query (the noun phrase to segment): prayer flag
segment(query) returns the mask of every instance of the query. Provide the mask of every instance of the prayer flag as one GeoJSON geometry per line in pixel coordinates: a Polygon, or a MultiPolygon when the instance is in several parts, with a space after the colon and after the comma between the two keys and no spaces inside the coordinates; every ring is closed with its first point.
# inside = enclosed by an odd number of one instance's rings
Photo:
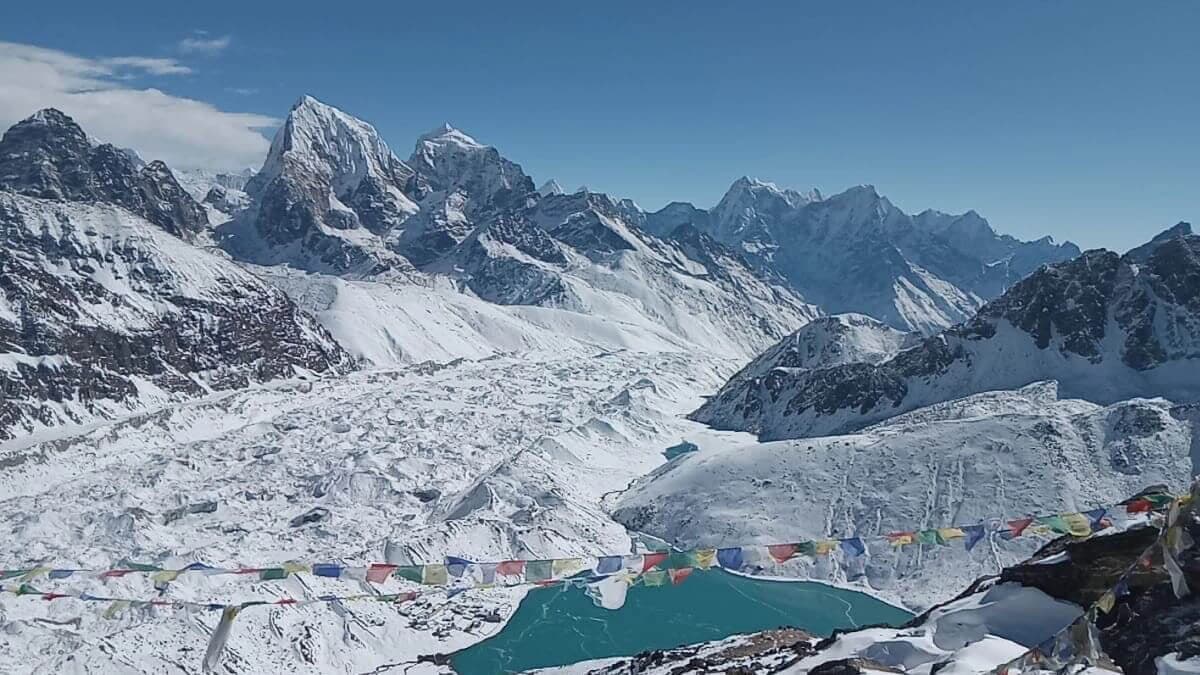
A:
{"type": "Polygon", "coordinates": [[[692,572],[692,568],[680,568],[669,570],[670,579],[673,586],[681,584],[689,577],[692,572]]]}
{"type": "Polygon", "coordinates": [[[1088,518],[1093,531],[1099,531],[1107,528],[1109,524],[1107,517],[1107,508],[1098,508],[1083,513],[1088,518]]]}
{"type": "Polygon", "coordinates": [[[1139,498],[1126,503],[1126,509],[1128,513],[1133,514],[1150,512],[1153,508],[1153,504],[1146,498],[1139,498]]]}
{"type": "Polygon", "coordinates": [[[537,560],[533,561],[528,561],[525,566],[525,580],[529,582],[539,582],[551,579],[553,575],[553,562],[550,560],[537,560]]]}
{"type": "Polygon", "coordinates": [[[478,563],[475,567],[475,579],[478,586],[483,587],[494,586],[497,567],[497,563],[478,563]]]}
{"type": "MultiPolygon", "coordinates": [[[[323,564],[319,563],[312,566],[312,571],[315,576],[337,578],[341,576],[342,567],[335,564],[323,564]]],[[[420,581],[419,574],[416,581],[420,581]]]]}
{"type": "Polygon", "coordinates": [[[917,543],[934,545],[941,544],[942,542],[937,530],[932,529],[930,530],[924,530],[916,532],[916,539],[917,543]]]}
{"type": "Polygon", "coordinates": [[[668,553],[664,552],[656,552],[652,553],[648,553],[643,555],[643,566],[642,571],[645,572],[657,566],[668,558],[668,553]]]}
{"type": "Polygon", "coordinates": [[[1116,596],[1113,591],[1109,591],[1104,594],[1101,597],[1097,602],[1097,606],[1103,613],[1107,614],[1111,612],[1115,605],[1116,600],[1116,596]]]}
{"type": "Polygon", "coordinates": [[[708,569],[712,567],[716,564],[716,549],[708,548],[704,549],[698,549],[692,552],[691,558],[694,567],[702,569],[708,569]]]}
{"type": "Polygon", "coordinates": [[[49,571],[48,577],[51,579],[62,579],[70,577],[73,574],[74,570],[68,569],[54,569],[49,571]]]}
{"type": "Polygon", "coordinates": [[[824,556],[830,554],[839,544],[839,542],[831,540],[823,540],[821,541],[815,542],[815,553],[819,556],[824,556]]]}
{"type": "Polygon", "coordinates": [[[768,552],[771,558],[777,563],[782,563],[792,558],[795,554],[798,548],[796,544],[777,544],[768,546],[768,552]]]}
{"type": "Polygon", "coordinates": [[[397,565],[385,564],[372,564],[367,568],[366,577],[367,581],[377,584],[385,583],[392,574],[397,569],[397,565]]]}
{"type": "Polygon", "coordinates": [[[1053,532],[1059,534],[1070,534],[1070,528],[1061,515],[1055,514],[1056,515],[1041,516],[1036,519],[1037,524],[1048,528],[1053,532]]]}
{"type": "Polygon", "coordinates": [[[281,568],[264,568],[259,571],[259,580],[270,580],[285,579],[287,575],[286,571],[281,568]]]}
{"type": "Polygon", "coordinates": [[[1008,521],[1006,529],[1001,531],[1000,535],[1002,539],[1009,540],[1020,537],[1024,532],[1033,522],[1033,517],[1027,517],[1008,521]]]}
{"type": "Polygon", "coordinates": [[[967,537],[965,533],[961,528],[955,527],[938,528],[938,535],[940,539],[940,543],[948,543],[951,541],[967,537]]]}
{"type": "Polygon", "coordinates": [[[811,541],[804,541],[797,544],[797,554],[806,556],[812,558],[817,555],[817,547],[815,542],[811,541]]]}
{"type": "Polygon", "coordinates": [[[866,545],[862,538],[855,537],[841,540],[841,547],[843,552],[849,557],[858,557],[866,554],[866,545]]]}
{"type": "Polygon", "coordinates": [[[526,562],[522,560],[511,560],[499,563],[497,567],[497,572],[502,575],[507,576],[519,576],[523,574],[526,562]]]}
{"type": "Polygon", "coordinates": [[[643,575],[643,581],[646,586],[663,586],[669,576],[666,571],[660,570],[656,570],[644,573],[643,575]]]}
{"type": "Polygon", "coordinates": [[[885,535],[885,538],[894,546],[901,546],[913,544],[915,540],[915,533],[910,531],[906,532],[893,532],[885,535]]]}
{"type": "Polygon", "coordinates": [[[598,559],[595,571],[598,574],[610,574],[618,572],[622,569],[623,561],[621,556],[606,556],[598,559]]]}
{"type": "Polygon", "coordinates": [[[986,534],[986,529],[984,525],[973,525],[962,528],[966,536],[965,549],[970,552],[977,544],[985,538],[986,534]]]}
{"type": "Polygon", "coordinates": [[[551,568],[553,577],[558,578],[570,576],[586,568],[586,564],[582,559],[576,558],[566,558],[562,559],[553,559],[551,568]]]}
{"type": "Polygon", "coordinates": [[[1092,522],[1089,517],[1081,513],[1068,513],[1061,516],[1068,529],[1068,533],[1076,537],[1086,537],[1092,535],[1092,522]]]}
{"type": "Polygon", "coordinates": [[[445,562],[449,575],[458,579],[463,576],[472,562],[462,558],[451,556],[446,556],[445,562]]]}
{"type": "Polygon", "coordinates": [[[448,583],[448,574],[445,564],[429,564],[423,566],[422,583],[428,585],[444,585],[448,583]]]}
{"type": "Polygon", "coordinates": [[[735,570],[739,570],[743,567],[744,559],[743,550],[739,547],[734,547],[730,548],[722,548],[717,550],[717,559],[721,567],[725,569],[735,570]]]}

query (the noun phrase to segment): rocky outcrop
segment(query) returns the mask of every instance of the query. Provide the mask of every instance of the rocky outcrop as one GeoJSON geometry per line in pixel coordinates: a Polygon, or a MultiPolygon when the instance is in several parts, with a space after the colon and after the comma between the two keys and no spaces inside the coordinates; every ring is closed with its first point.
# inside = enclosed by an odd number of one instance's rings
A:
{"type": "Polygon", "coordinates": [[[0,189],[47,200],[115,204],[157,225],[166,231],[186,240],[191,240],[209,225],[205,211],[180,185],[168,167],[159,160],[140,167],[130,153],[109,144],[94,144],[71,118],[56,109],[45,109],[9,128],[0,141],[0,189]]]}
{"type": "Polygon", "coordinates": [[[41,428],[108,417],[177,399],[298,374],[352,368],[349,357],[313,319],[301,312],[289,298],[227,260],[191,246],[119,206],[44,200],[0,191],[0,298],[0,392],[0,440],[25,434],[41,428]]]}

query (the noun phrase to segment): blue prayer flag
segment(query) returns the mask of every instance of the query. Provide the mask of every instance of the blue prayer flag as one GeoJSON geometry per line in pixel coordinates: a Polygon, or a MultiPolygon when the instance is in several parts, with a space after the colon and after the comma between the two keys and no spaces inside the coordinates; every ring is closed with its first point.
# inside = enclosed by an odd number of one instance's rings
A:
{"type": "Polygon", "coordinates": [[[720,566],[725,569],[740,570],[744,564],[743,550],[739,547],[723,548],[717,550],[717,559],[720,566]]]}

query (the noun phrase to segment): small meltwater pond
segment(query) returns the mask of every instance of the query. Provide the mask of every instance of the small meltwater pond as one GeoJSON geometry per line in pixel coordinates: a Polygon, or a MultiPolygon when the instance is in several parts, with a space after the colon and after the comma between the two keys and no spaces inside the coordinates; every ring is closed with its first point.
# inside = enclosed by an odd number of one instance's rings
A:
{"type": "Polygon", "coordinates": [[[585,660],[635,654],[643,651],[719,639],[735,634],[791,626],[802,628],[815,635],[827,636],[835,629],[880,624],[898,625],[912,618],[912,614],[864,594],[810,582],[773,581],[734,575],[716,569],[693,574],[682,585],[651,588],[639,586],[630,589],[623,608],[609,611],[595,605],[582,589],[561,587],[531,591],[507,625],[496,635],[453,655],[453,666],[462,675],[492,675],[567,664],[585,660]]]}

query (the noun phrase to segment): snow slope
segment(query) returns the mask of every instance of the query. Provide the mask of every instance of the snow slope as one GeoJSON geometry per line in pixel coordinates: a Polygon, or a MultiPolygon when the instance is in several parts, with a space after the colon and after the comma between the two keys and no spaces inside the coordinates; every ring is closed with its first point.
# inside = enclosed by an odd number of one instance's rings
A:
{"type": "MultiPolygon", "coordinates": [[[[850,435],[775,442],[685,455],[640,480],[615,503],[614,516],[631,529],[645,531],[682,547],[777,543],[811,539],[882,535],[887,532],[971,524],[994,518],[1084,510],[1116,501],[1152,483],[1184,488],[1197,469],[1196,410],[1177,407],[1163,400],[1133,400],[1105,406],[1059,397],[1054,383],[1040,383],[1016,391],[983,393],[920,410],[850,435]]],[[[947,597],[977,577],[1026,558],[1043,540],[1032,536],[1008,542],[996,540],[966,552],[963,546],[893,548],[885,542],[873,542],[865,569],[848,569],[828,561],[787,563],[773,573],[841,582],[853,581],[889,599],[920,609],[947,597]]]]}

